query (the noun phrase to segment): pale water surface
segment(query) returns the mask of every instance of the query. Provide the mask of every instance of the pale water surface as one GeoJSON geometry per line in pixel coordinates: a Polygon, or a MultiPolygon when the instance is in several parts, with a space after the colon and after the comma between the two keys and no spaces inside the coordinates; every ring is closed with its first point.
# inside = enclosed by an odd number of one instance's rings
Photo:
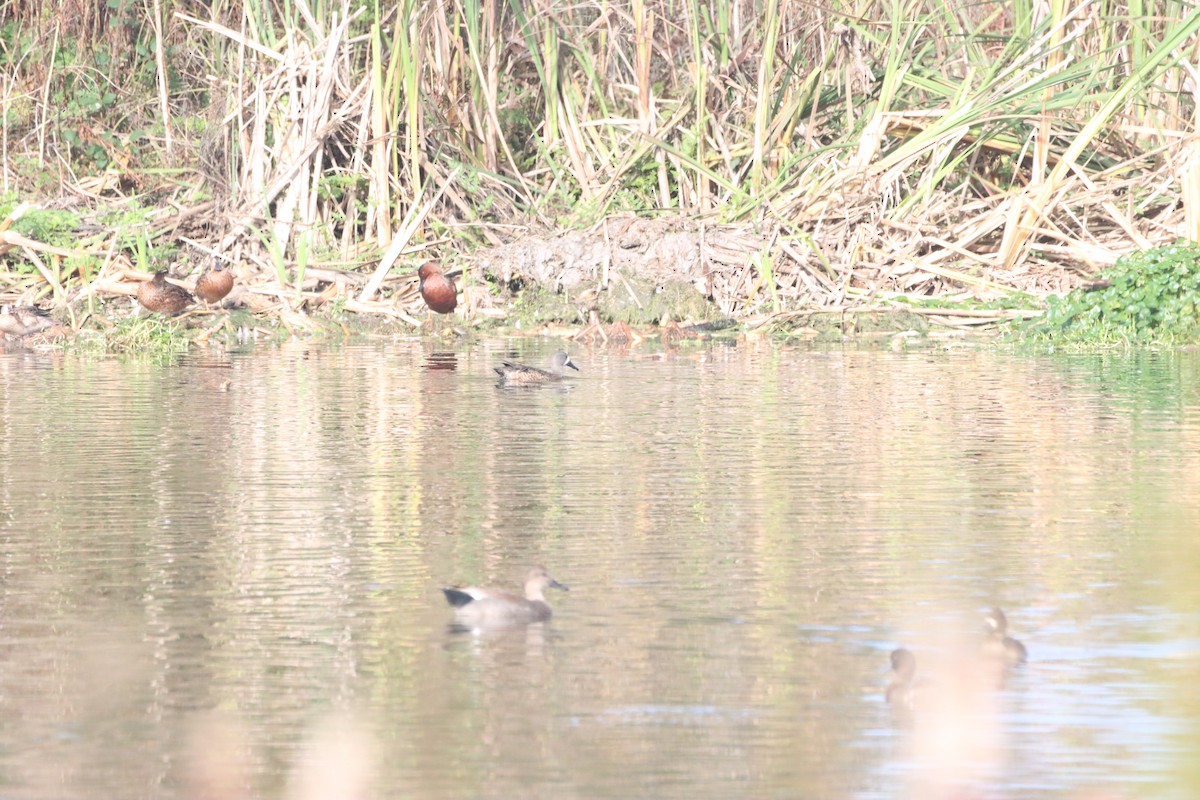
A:
{"type": "Polygon", "coordinates": [[[1037,357],[969,351],[818,351],[752,343],[572,351],[582,371],[563,387],[499,391],[490,368],[507,356],[542,364],[560,342],[517,340],[460,347],[408,342],[339,347],[294,345],[244,354],[203,354],[174,367],[27,353],[0,356],[0,798],[406,797],[417,798],[1196,798],[1200,787],[1200,354],[1190,353],[1037,357]],[[943,686],[958,686],[962,649],[975,642],[982,609],[1001,604],[1032,658],[1003,688],[956,695],[954,713],[901,714],[882,700],[889,651],[907,645],[943,686]],[[554,621],[513,631],[458,634],[438,587],[457,582],[515,585],[538,562],[572,589],[552,595],[554,621]]]}

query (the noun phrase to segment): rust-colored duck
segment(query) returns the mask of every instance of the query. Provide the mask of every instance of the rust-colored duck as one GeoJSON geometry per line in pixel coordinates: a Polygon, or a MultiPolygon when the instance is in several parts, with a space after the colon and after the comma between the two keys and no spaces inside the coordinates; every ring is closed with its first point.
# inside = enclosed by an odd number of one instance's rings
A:
{"type": "Polygon", "coordinates": [[[457,290],[453,279],[454,273],[446,274],[436,262],[427,261],[417,270],[420,281],[419,290],[427,306],[433,311],[440,314],[449,314],[454,310],[457,304],[457,290]]]}
{"type": "Polygon", "coordinates": [[[212,266],[199,276],[196,283],[195,290],[195,295],[208,304],[219,303],[229,294],[234,285],[234,279],[232,271],[226,268],[220,257],[214,256],[212,266]]]}
{"type": "Polygon", "coordinates": [[[170,315],[178,314],[194,303],[194,298],[187,290],[166,280],[168,273],[165,269],[156,272],[152,280],[144,281],[137,289],[137,300],[145,308],[150,311],[170,315]]]}

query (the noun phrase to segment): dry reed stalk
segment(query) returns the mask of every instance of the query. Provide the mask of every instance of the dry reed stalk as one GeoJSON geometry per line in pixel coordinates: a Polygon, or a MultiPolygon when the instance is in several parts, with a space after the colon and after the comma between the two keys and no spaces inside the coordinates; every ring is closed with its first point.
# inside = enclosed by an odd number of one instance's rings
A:
{"type": "Polygon", "coordinates": [[[11,230],[1,230],[0,235],[0,256],[14,248],[19,248],[30,253],[45,253],[53,256],[66,257],[83,257],[100,254],[96,251],[91,251],[73,248],[65,248],[47,244],[31,239],[11,230]]]}
{"type": "Polygon", "coordinates": [[[422,206],[417,206],[421,198],[419,193],[414,199],[414,204],[410,207],[409,214],[403,222],[397,235],[392,238],[390,246],[384,254],[372,275],[364,287],[358,298],[361,303],[371,299],[375,294],[398,257],[410,243],[413,235],[440,199],[446,187],[452,184],[457,172],[456,170],[449,178],[435,196],[422,206]]]}
{"type": "Polygon", "coordinates": [[[160,113],[163,121],[165,150],[168,161],[173,161],[174,149],[170,104],[165,51],[165,38],[163,34],[163,16],[161,0],[153,0],[151,22],[155,35],[155,64],[160,113]]]}
{"type": "MultiPolygon", "coordinates": [[[[324,149],[329,138],[361,114],[369,83],[364,77],[347,92],[339,91],[344,79],[340,72],[349,26],[363,9],[352,12],[344,2],[341,14],[333,14],[326,30],[308,15],[309,29],[292,31],[287,50],[282,53],[215,22],[204,21],[176,12],[177,17],[234,42],[249,55],[267,59],[251,90],[240,81],[238,109],[252,109],[248,135],[242,140],[243,156],[234,223],[220,244],[221,251],[230,251],[251,230],[268,220],[263,210],[274,204],[270,236],[282,253],[292,253],[296,249],[298,232],[317,229],[320,224],[316,199],[318,185],[325,172],[324,149]]],[[[251,60],[252,67],[263,62],[251,60]]]]}
{"type": "Polygon", "coordinates": [[[1181,196],[1184,215],[1182,235],[1195,241],[1200,241],[1200,145],[1194,140],[1187,144],[1182,161],[1180,172],[1181,196]]]}

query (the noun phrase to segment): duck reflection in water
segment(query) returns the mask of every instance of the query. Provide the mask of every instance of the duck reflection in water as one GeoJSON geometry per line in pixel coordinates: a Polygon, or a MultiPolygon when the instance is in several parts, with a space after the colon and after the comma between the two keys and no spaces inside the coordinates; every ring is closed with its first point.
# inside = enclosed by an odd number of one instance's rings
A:
{"type": "Polygon", "coordinates": [[[553,612],[544,595],[546,589],[557,589],[567,591],[568,587],[551,577],[544,567],[538,566],[529,571],[524,584],[524,596],[498,589],[475,587],[446,587],[442,589],[448,603],[454,608],[456,624],[465,628],[511,628],[549,620],[553,612]]]}
{"type": "Polygon", "coordinates": [[[429,353],[426,357],[423,366],[426,371],[453,371],[457,369],[457,364],[458,354],[454,351],[441,351],[429,353]]]}

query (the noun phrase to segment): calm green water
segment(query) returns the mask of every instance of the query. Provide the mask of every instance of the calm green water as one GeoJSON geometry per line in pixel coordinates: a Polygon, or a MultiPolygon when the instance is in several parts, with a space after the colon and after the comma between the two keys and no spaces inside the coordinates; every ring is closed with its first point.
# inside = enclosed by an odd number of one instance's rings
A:
{"type": "Polygon", "coordinates": [[[1200,498],[1200,354],[1181,353],[1042,358],[971,352],[823,352],[755,344],[571,351],[582,370],[566,387],[499,391],[490,368],[506,356],[541,364],[561,342],[517,341],[450,350],[416,342],[333,348],[298,345],[244,355],[204,354],[173,368],[25,353],[0,354],[0,798],[402,797],[425,798],[1189,798],[1200,795],[1200,498]],[[903,644],[944,681],[990,605],[1002,605],[1032,658],[1000,692],[985,692],[949,718],[897,713],[881,699],[889,650],[903,644]],[[553,622],[504,632],[457,633],[438,587],[461,582],[512,585],[539,562],[572,589],[551,595],[553,622]]]}

